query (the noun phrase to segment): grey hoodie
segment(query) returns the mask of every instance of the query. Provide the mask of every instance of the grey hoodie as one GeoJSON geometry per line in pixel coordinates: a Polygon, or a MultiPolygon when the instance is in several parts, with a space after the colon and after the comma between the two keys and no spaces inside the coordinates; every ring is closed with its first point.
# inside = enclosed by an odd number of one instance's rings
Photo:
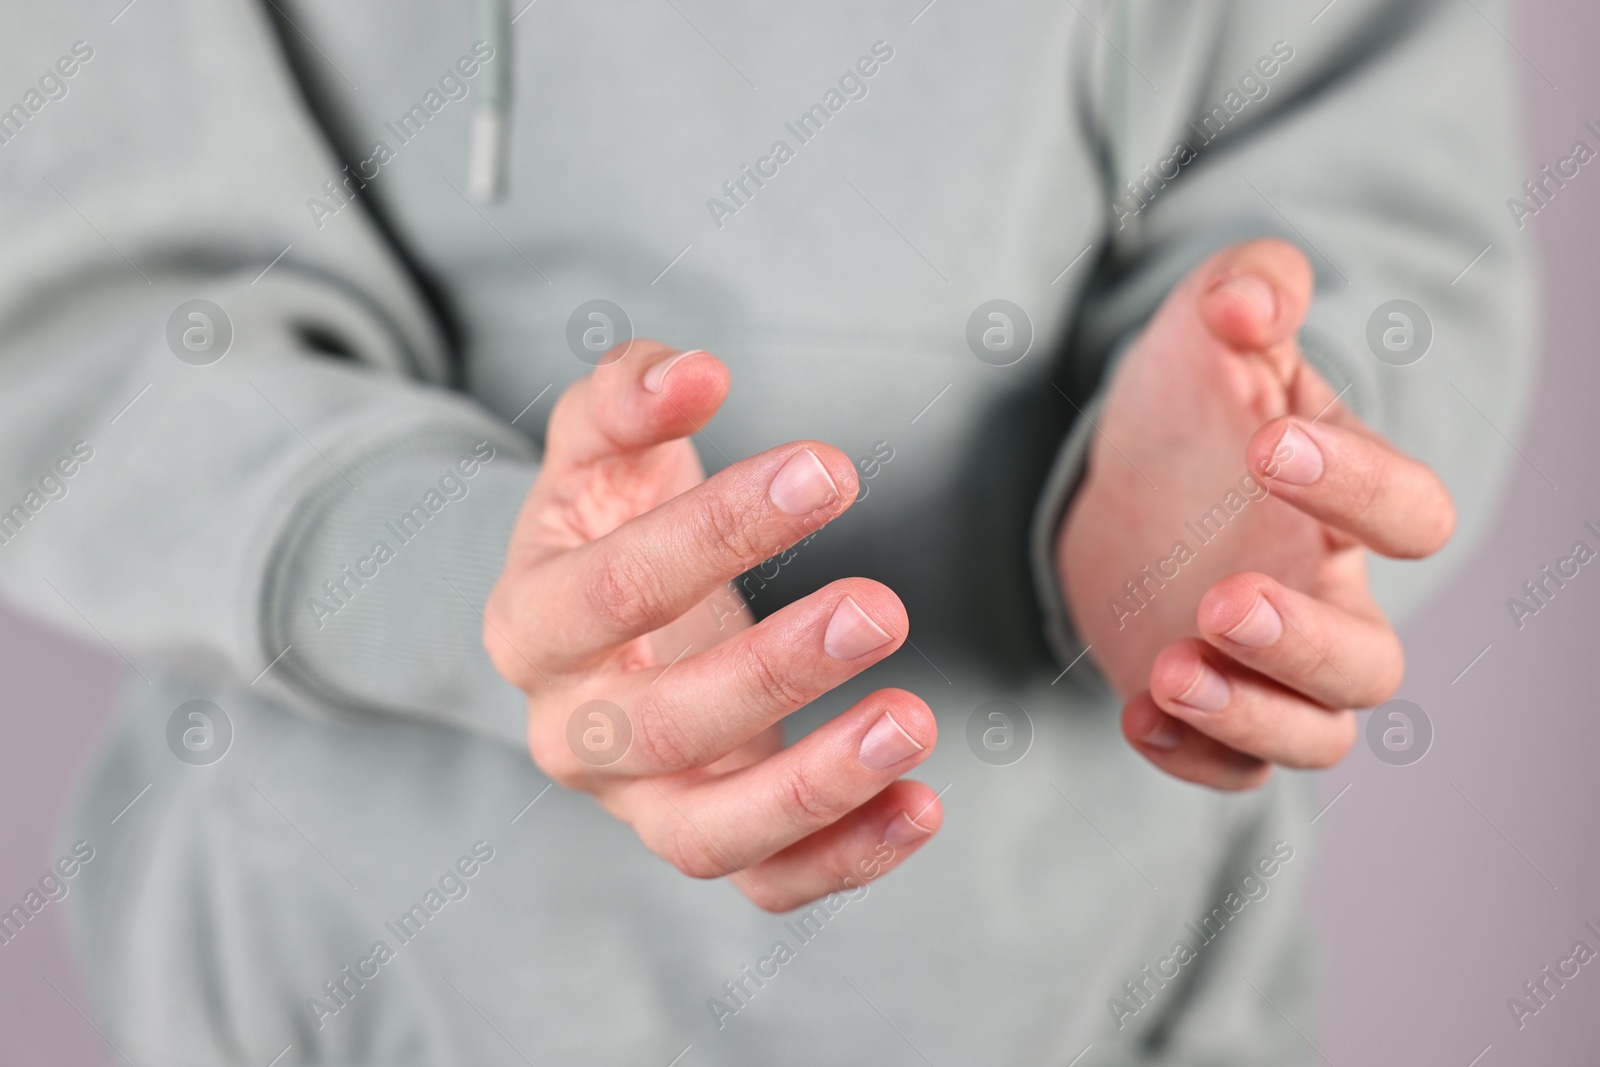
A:
{"type": "Polygon", "coordinates": [[[145,0],[129,5],[27,5],[0,39],[0,516],[0,590],[20,608],[113,649],[129,666],[123,709],[65,838],[93,848],[71,896],[101,1026],[125,1056],[147,1063],[684,1063],[1286,1064],[1317,1058],[1303,892],[1314,851],[1307,780],[1283,773],[1251,795],[1224,796],[1162,776],[1121,741],[1115,701],[1078,652],[1045,548],[1076,482],[1089,409],[1113,359],[1183,273],[1225,242],[1276,233],[1312,255],[1319,282],[1304,349],[1361,416],[1443,474],[1461,510],[1460,534],[1437,560],[1372,567],[1379,598],[1402,615],[1473,546],[1503,472],[1530,378],[1530,283],[1504,200],[1520,192],[1501,42],[1468,2],[1213,3],[812,5],[768,10],[668,3],[524,7],[493,32],[457,5],[145,0]],[[480,618],[554,398],[593,363],[595,342],[621,330],[718,353],[733,368],[733,395],[696,443],[709,469],[796,437],[823,438],[860,457],[865,499],[816,537],[741,583],[759,615],[851,573],[888,582],[909,607],[913,644],[789,721],[796,737],[878,686],[912,688],[939,714],[943,743],[917,775],[944,792],[943,832],[901,871],[786,918],[759,913],[726,883],[684,879],[584,797],[550,787],[523,749],[521,697],[494,674],[478,641],[480,618]],[[1433,323],[1432,353],[1411,367],[1380,362],[1366,343],[1372,311],[1395,297],[1421,304],[1433,323]],[[1005,701],[1015,745],[998,755],[980,741],[994,701],[1005,701]]]}

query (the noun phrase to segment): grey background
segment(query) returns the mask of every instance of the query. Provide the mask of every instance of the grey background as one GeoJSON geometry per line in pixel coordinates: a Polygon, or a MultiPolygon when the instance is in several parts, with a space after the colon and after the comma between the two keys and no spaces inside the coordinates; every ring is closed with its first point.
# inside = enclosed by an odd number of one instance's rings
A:
{"type": "MultiPolygon", "coordinates": [[[[1312,1059],[1336,1065],[1443,1064],[1452,1067],[1600,1063],[1600,961],[1588,966],[1519,1032],[1505,1002],[1581,937],[1600,948],[1583,921],[1600,922],[1600,785],[1600,723],[1582,678],[1595,679],[1596,634],[1600,632],[1600,567],[1587,567],[1519,633],[1505,605],[1525,581],[1569,552],[1586,520],[1600,524],[1600,455],[1592,399],[1600,385],[1592,338],[1600,335],[1600,246],[1600,163],[1588,166],[1517,236],[1535,243],[1542,266],[1545,364],[1510,486],[1490,538],[1444,593],[1405,629],[1410,671],[1401,695],[1423,707],[1435,725],[1434,747],[1412,767],[1388,767],[1362,746],[1321,781],[1328,807],[1317,821],[1325,840],[1315,908],[1327,969],[1326,1017],[1312,1059]]],[[[0,743],[0,903],[17,901],[53,861],[52,831],[102,728],[121,664],[108,652],[47,633],[0,607],[0,700],[6,732],[0,743]]],[[[1510,25],[1483,24],[1483,33],[1502,36],[1524,85],[1526,175],[1568,153],[1588,120],[1600,125],[1600,10],[1585,0],[1524,0],[1510,25]]],[[[87,997],[68,957],[60,905],[51,905],[12,944],[0,946],[0,1062],[41,1064],[115,1063],[83,1015],[87,997]]]]}

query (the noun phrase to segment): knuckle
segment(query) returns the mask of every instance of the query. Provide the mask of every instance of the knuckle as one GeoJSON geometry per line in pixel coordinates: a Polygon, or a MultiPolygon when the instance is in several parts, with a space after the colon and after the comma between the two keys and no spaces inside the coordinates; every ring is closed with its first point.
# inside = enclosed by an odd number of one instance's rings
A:
{"type": "Polygon", "coordinates": [[[1260,691],[1253,691],[1235,695],[1228,705],[1218,711],[1209,713],[1200,731],[1250,761],[1271,760],[1288,748],[1292,737],[1282,715],[1283,709],[1278,695],[1260,691]]]}
{"type": "Polygon", "coordinates": [[[580,763],[567,748],[565,738],[552,731],[530,728],[528,738],[528,747],[531,758],[538,769],[559,786],[570,791],[589,792],[594,781],[588,768],[580,763]]]}
{"type": "Polygon", "coordinates": [[[679,724],[680,716],[667,702],[657,698],[645,697],[634,705],[631,716],[633,732],[632,745],[634,751],[647,766],[666,772],[690,769],[707,762],[679,724]]]}
{"type": "Polygon", "coordinates": [[[1361,684],[1359,675],[1353,674],[1331,648],[1325,653],[1310,637],[1298,639],[1291,648],[1286,650],[1280,664],[1275,665],[1272,673],[1274,678],[1287,688],[1316,698],[1330,691],[1348,694],[1361,684]]]}
{"type": "Polygon", "coordinates": [[[1218,715],[1227,717],[1229,721],[1220,722],[1211,734],[1212,738],[1244,755],[1257,759],[1269,758],[1284,748],[1282,729],[1268,724],[1253,716],[1247,717],[1231,713],[1226,709],[1218,715]]]}
{"type": "Polygon", "coordinates": [[[664,829],[650,846],[652,851],[687,877],[704,880],[716,879],[732,873],[736,868],[732,867],[704,836],[677,817],[673,826],[664,829]]]}
{"type": "Polygon", "coordinates": [[[766,556],[757,543],[751,518],[722,492],[707,491],[700,494],[692,515],[697,542],[733,560],[758,562],[766,556]]]}
{"type": "Polygon", "coordinates": [[[492,588],[484,604],[485,630],[491,627],[502,628],[511,624],[510,611],[510,604],[513,594],[507,584],[506,576],[502,576],[492,588]]]}
{"type": "Polygon", "coordinates": [[[767,706],[788,710],[800,707],[809,702],[811,695],[807,689],[790,679],[789,673],[775,660],[771,650],[757,640],[745,640],[738,658],[738,671],[746,691],[752,691],[760,697],[767,706]]]}
{"type": "Polygon", "coordinates": [[[619,632],[644,633],[667,620],[666,596],[656,569],[639,554],[621,549],[614,549],[596,558],[585,586],[585,597],[588,609],[610,627],[619,632]]]}
{"type": "Polygon", "coordinates": [[[836,798],[830,797],[814,773],[803,764],[797,762],[783,772],[777,787],[783,809],[796,818],[802,825],[813,828],[828,825],[838,819],[846,810],[836,798]]]}
{"type": "Polygon", "coordinates": [[[481,640],[495,670],[510,683],[524,690],[528,688],[528,669],[511,645],[509,635],[517,629],[510,613],[508,600],[511,595],[502,584],[496,584],[484,606],[484,621],[481,630],[481,640]]]}

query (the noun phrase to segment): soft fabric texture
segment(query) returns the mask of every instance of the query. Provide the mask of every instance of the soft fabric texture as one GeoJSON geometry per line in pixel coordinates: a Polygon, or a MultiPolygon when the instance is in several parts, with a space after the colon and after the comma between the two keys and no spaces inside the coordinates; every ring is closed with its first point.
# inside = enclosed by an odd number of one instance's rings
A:
{"type": "Polygon", "coordinates": [[[131,667],[122,712],[67,834],[97,848],[71,899],[105,1034],[138,1063],[301,1063],[1058,1063],[1251,1065],[1311,1063],[1316,1023],[1303,894],[1314,856],[1309,781],[1287,773],[1250,795],[1221,795],[1162,776],[1120,739],[1116,703],[1077,651],[1048,551],[1090,436],[1080,423],[1112,361],[1183,273],[1227,242],[1270,233],[1312,256],[1318,291],[1302,341],[1309,357],[1379,431],[1441,472],[1460,509],[1460,533],[1436,560],[1372,567],[1379,599],[1403,617],[1474,546],[1496,496],[1531,378],[1531,285],[1503,203],[1519,186],[1503,45],[1469,3],[1345,0],[1321,14],[1274,2],[858,6],[529,5],[493,48],[468,6],[370,1],[145,0],[118,13],[76,2],[11,11],[0,64],[15,74],[82,59],[0,119],[0,590],[21,609],[111,648],[131,667]],[[880,459],[862,500],[772,576],[747,583],[761,615],[845,574],[886,581],[908,605],[913,645],[791,719],[792,738],[881,685],[912,688],[939,714],[941,746],[916,775],[944,792],[944,830],[920,855],[858,899],[833,898],[804,941],[724,883],[684,879],[584,797],[551,788],[521,747],[521,697],[494,674],[479,641],[480,611],[534,467],[552,400],[590,368],[568,346],[569,316],[594,298],[623,306],[637,335],[716,352],[733,370],[732,396],[695,442],[709,470],[800,436],[880,459]],[[1365,346],[1371,311],[1396,296],[1425,306],[1436,331],[1430,356],[1410,368],[1385,366],[1365,346]],[[235,736],[220,763],[190,767],[168,751],[167,717],[197,697],[225,708],[235,736]],[[1024,308],[1034,335],[1026,358],[1003,368],[977,359],[966,341],[973,309],[997,298],[1024,308]],[[1013,766],[981,763],[965,740],[974,709],[999,698],[1025,707],[1036,736],[1013,766]],[[225,358],[204,367],[176,358],[168,322],[188,300],[222,307],[234,336],[225,358]],[[475,199],[472,128],[505,117],[504,199],[475,199]],[[476,873],[404,944],[388,927],[470,855],[476,873]],[[1201,923],[1219,907],[1235,917],[1169,981],[1148,978],[1201,923]],[[383,940],[394,956],[339,1000],[328,990],[383,940]],[[1242,879],[1281,851],[1266,895],[1232,911],[1242,879]],[[743,977],[782,939],[795,951],[762,985],[743,977]],[[420,503],[428,515],[403,542],[387,527],[420,503]],[[92,457],[34,491],[80,442],[92,457]],[[511,66],[509,109],[480,109],[511,66]]]}

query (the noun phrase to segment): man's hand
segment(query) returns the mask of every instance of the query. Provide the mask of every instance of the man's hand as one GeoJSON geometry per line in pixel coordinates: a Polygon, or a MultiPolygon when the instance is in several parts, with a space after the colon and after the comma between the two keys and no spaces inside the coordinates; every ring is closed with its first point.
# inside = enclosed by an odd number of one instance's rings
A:
{"type": "Polygon", "coordinates": [[[859,484],[849,458],[818,442],[795,442],[741,461],[707,479],[688,436],[709,420],[727,395],[729,372],[716,357],[636,340],[623,356],[572,386],[558,401],[549,427],[543,465],[517,522],[504,571],[486,606],[484,641],[499,672],[528,694],[528,740],[535,763],[558,784],[591,793],[608,812],[632,826],[646,846],[689,876],[729,876],[758,906],[778,912],[867,881],[904,860],[938,828],[943,813],[931,788],[898,778],[929,755],[937,733],[928,705],[904,690],[877,690],[794,746],[783,749],[781,719],[896,651],[909,632],[905,609],[890,588],[866,579],[838,580],[756,625],[730,581],[834,519],[852,503],[859,484]]]}
{"type": "Polygon", "coordinates": [[[1124,697],[1123,733],[1154,764],[1178,777],[1228,790],[1263,783],[1273,765],[1326,768],[1344,757],[1358,733],[1352,709],[1380,704],[1396,691],[1404,671],[1401,645],[1367,588],[1365,548],[1402,559],[1425,556],[1441,548],[1453,530],[1454,512],[1447,490],[1430,469],[1399,453],[1358,421],[1302,356],[1295,338],[1311,299],[1313,275],[1302,253],[1282,241],[1258,240],[1228,248],[1197,268],[1173,291],[1113,375],[1082,484],[1055,546],[1074,622],[1109,680],[1124,697]]]}

